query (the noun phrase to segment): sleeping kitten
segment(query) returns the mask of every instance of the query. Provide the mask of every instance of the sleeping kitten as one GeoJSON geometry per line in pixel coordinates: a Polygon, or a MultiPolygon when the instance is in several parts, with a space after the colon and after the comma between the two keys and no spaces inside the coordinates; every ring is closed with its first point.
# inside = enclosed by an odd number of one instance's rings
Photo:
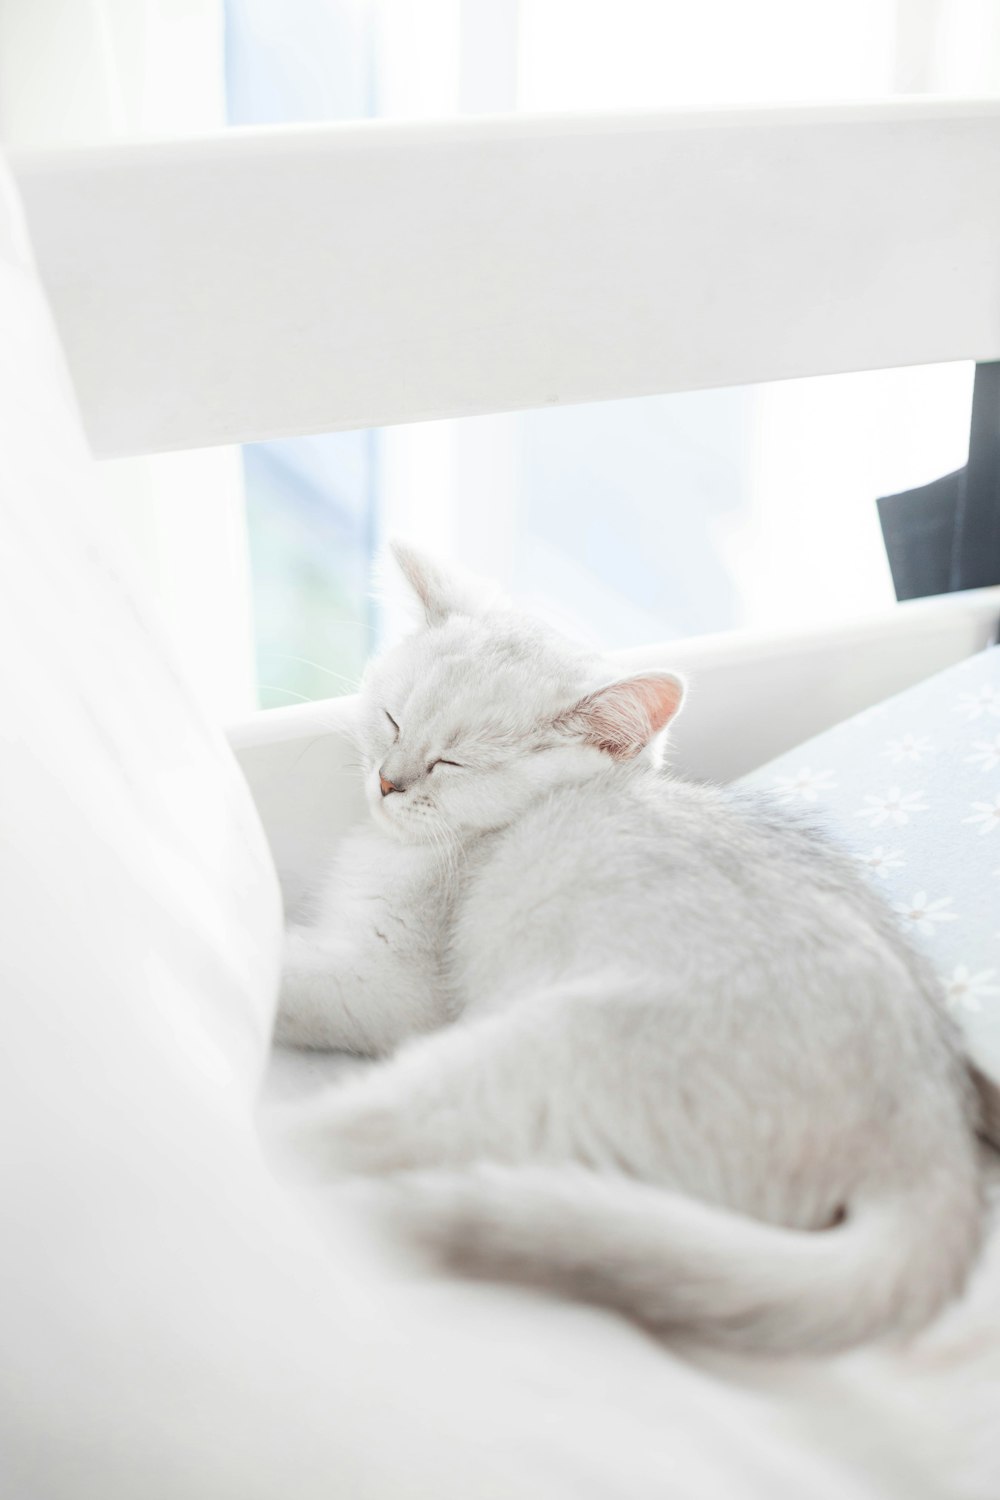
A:
{"type": "Polygon", "coordinates": [[[314,925],[290,931],[278,1040],[393,1058],[329,1093],[301,1128],[325,1167],[336,1173],[408,1173],[398,1200],[409,1228],[459,1269],[547,1286],[625,1312],[655,1331],[686,1330],[711,1341],[775,1352],[828,1351],[924,1325],[963,1285],[983,1233],[973,1096],[934,975],[848,860],[809,831],[745,792],[682,783],[659,767],[657,744],[682,703],[683,683],[661,670],[609,681],[600,661],[505,607],[480,608],[478,593],[407,547],[395,555],[424,608],[425,627],[369,667],[360,702],[359,737],[372,822],[345,840],[318,898],[314,925]]]}

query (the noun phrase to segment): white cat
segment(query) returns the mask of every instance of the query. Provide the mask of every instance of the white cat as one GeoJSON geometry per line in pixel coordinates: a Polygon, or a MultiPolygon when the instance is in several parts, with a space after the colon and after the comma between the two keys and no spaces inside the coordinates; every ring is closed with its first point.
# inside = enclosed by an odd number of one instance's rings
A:
{"type": "Polygon", "coordinates": [[[408,548],[395,553],[425,612],[426,626],[371,666],[362,691],[358,736],[373,823],[346,839],[317,899],[314,924],[290,931],[278,1039],[309,1046],[397,1056],[334,1090],[310,1111],[302,1135],[332,1173],[407,1174],[398,1200],[409,1228],[465,1272],[515,1278],[619,1309],[657,1331],[686,1330],[708,1340],[775,1352],[827,1351],[922,1326],[961,1288],[981,1242],[983,1214],[975,1137],[975,1099],[935,977],[846,857],[757,797],[674,780],[658,764],[658,738],[682,705],[682,682],[659,670],[609,682],[602,662],[500,604],[481,608],[479,592],[408,548]]]}

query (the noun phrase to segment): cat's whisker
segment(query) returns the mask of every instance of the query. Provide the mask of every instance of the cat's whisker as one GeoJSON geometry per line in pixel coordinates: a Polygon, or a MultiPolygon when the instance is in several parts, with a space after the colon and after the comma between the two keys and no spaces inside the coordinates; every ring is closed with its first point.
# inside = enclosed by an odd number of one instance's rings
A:
{"type": "Polygon", "coordinates": [[[437,815],[424,812],[422,816],[433,851],[439,875],[446,886],[450,886],[457,874],[458,867],[454,842],[450,836],[450,831],[445,828],[437,815]]]}
{"type": "Polygon", "coordinates": [[[268,651],[262,654],[268,659],[281,660],[298,663],[317,670],[349,687],[355,693],[360,685],[360,679],[352,679],[310,659],[286,653],[268,651]]]}
{"type": "Polygon", "coordinates": [[[320,701],[306,696],[287,688],[277,684],[271,684],[260,682],[258,684],[258,691],[284,694],[305,703],[320,701]]]}

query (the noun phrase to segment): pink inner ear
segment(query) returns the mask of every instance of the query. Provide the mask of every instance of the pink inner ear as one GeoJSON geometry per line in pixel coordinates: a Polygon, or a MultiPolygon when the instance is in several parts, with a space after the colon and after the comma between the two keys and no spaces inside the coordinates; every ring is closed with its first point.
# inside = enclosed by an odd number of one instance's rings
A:
{"type": "Polygon", "coordinates": [[[679,709],[683,696],[683,684],[668,674],[655,674],[627,679],[613,684],[592,694],[576,707],[572,719],[582,730],[587,741],[619,759],[633,758],[663,729],[679,709]]]}
{"type": "Polygon", "coordinates": [[[651,726],[651,737],[662,730],[679,709],[683,695],[682,684],[676,679],[668,676],[633,679],[633,685],[641,700],[651,726]]]}

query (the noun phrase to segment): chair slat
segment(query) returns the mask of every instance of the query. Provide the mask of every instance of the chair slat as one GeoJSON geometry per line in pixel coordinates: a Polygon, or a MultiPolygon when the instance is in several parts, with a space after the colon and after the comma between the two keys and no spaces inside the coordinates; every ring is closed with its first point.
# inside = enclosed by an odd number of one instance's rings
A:
{"type": "Polygon", "coordinates": [[[878,106],[607,116],[490,118],[435,124],[364,123],[232,132],[205,140],[18,155],[14,160],[38,254],[96,452],[117,455],[863,369],[1000,356],[1000,104],[908,101],[878,106]]]}

